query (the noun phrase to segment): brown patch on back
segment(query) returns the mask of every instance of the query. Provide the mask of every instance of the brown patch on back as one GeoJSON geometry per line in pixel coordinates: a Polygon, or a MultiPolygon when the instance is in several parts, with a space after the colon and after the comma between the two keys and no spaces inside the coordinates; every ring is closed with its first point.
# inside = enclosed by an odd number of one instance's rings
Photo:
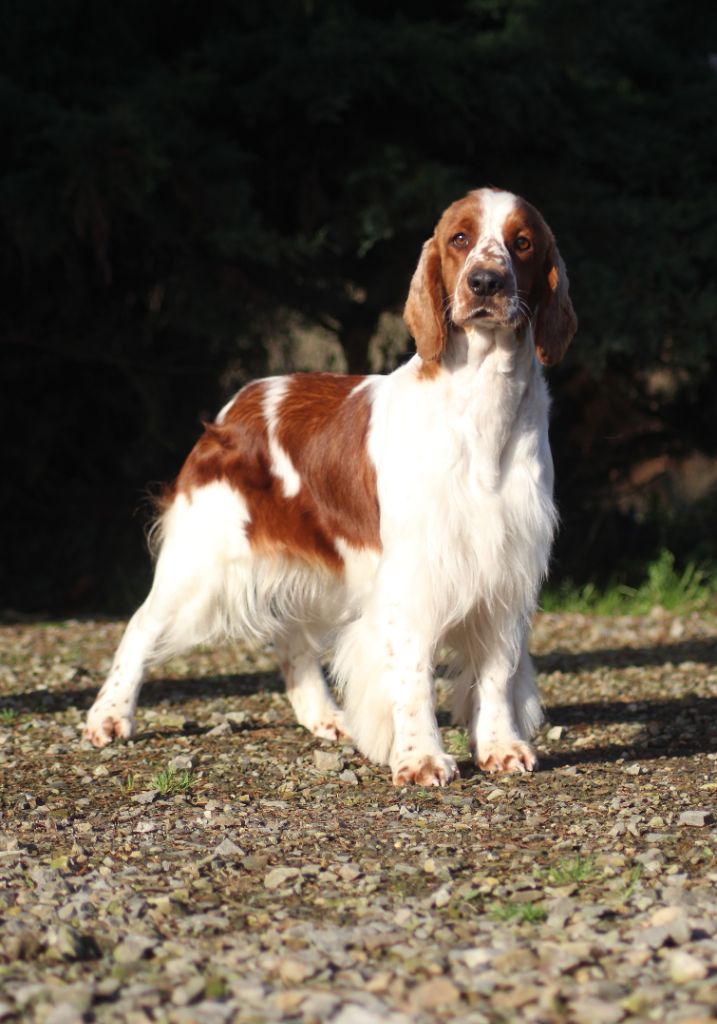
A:
{"type": "Polygon", "coordinates": [[[370,392],[366,389],[353,393],[364,377],[327,374],[306,374],[291,376],[286,394],[278,409],[278,421],[275,434],[277,441],[288,454],[302,481],[301,493],[316,511],[321,528],[334,537],[341,537],[354,547],[380,549],[378,503],[375,470],[368,457],[367,440],[371,409],[370,392]]]}
{"type": "Polygon", "coordinates": [[[220,423],[209,424],[187,459],[176,482],[175,491],[190,494],[194,489],[215,481],[224,481],[240,492],[247,505],[250,520],[246,528],[249,541],[257,551],[322,564],[337,572],[344,566],[335,545],[338,536],[357,548],[368,547],[380,550],[379,515],[375,473],[365,448],[370,418],[370,399],[367,393],[349,394],[363,378],[324,374],[298,374],[289,378],[289,385],[277,411],[275,438],[290,458],[302,482],[298,495],[285,497],[282,481],[273,474],[265,412],[266,382],[259,381],[242,389],[220,423]]]}

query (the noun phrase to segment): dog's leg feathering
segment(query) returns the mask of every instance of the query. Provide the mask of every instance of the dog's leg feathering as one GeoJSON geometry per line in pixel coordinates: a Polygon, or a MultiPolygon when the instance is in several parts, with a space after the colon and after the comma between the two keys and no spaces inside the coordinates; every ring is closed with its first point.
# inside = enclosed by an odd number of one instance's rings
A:
{"type": "Polygon", "coordinates": [[[390,764],[394,785],[444,786],[458,775],[456,761],[443,750],[439,728],[436,721],[430,659],[431,646],[401,613],[401,604],[380,602],[380,608],[356,621],[345,630],[338,646],[335,669],[343,691],[349,731],[360,750],[374,761],[390,764]]]}
{"type": "Polygon", "coordinates": [[[298,722],[317,737],[333,740],[349,737],[343,713],[336,705],[328,691],[320,664],[308,641],[298,627],[274,642],[282,674],[285,681],[287,696],[291,704],[298,722]]]}

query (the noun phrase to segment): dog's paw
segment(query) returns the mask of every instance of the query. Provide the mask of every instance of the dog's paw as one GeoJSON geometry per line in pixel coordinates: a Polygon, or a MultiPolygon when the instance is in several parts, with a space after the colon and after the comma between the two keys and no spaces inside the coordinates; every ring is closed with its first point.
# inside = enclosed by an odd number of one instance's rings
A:
{"type": "Polygon", "coordinates": [[[301,723],[317,738],[326,739],[334,742],[340,740],[350,740],[350,737],[343,712],[337,708],[331,710],[327,710],[325,714],[319,716],[315,719],[301,723]]]}
{"type": "Polygon", "coordinates": [[[393,769],[393,785],[400,787],[409,785],[430,786],[445,786],[460,774],[455,759],[449,755],[441,752],[422,755],[412,755],[401,758],[393,769]]]}
{"type": "Polygon", "coordinates": [[[532,772],[537,768],[538,762],[537,754],[531,744],[518,739],[500,743],[495,743],[484,749],[478,749],[477,764],[482,770],[491,773],[518,773],[532,772]]]}
{"type": "Polygon", "coordinates": [[[90,710],[82,737],[98,748],[104,747],[116,739],[128,740],[134,735],[135,727],[133,718],[128,714],[122,714],[113,709],[99,706],[95,706],[90,710]]]}

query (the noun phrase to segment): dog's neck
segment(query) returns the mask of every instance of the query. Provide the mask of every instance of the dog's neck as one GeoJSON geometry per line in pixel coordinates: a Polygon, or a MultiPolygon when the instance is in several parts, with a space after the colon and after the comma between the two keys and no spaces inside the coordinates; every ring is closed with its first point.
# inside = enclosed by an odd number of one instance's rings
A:
{"type": "Polygon", "coordinates": [[[445,350],[441,360],[442,367],[450,373],[466,377],[478,372],[488,360],[498,373],[511,376],[528,370],[533,362],[532,330],[529,324],[516,329],[501,327],[485,327],[478,325],[461,328],[451,325],[445,350]]]}
{"type": "Polygon", "coordinates": [[[472,449],[479,454],[475,469],[481,484],[486,490],[494,490],[500,486],[502,456],[513,430],[522,402],[537,368],[531,329],[529,325],[517,331],[501,328],[471,327],[467,329],[451,328],[441,367],[450,375],[450,385],[466,429],[476,432],[478,442],[472,449]]]}

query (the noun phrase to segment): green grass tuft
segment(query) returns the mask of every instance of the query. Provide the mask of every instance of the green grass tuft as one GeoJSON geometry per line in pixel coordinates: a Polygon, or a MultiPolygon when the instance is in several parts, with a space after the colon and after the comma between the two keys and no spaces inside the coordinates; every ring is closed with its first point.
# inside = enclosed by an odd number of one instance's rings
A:
{"type": "Polygon", "coordinates": [[[121,788],[124,793],[130,794],[134,791],[135,785],[136,780],[134,774],[130,772],[127,776],[124,783],[121,783],[121,788]]]}
{"type": "Polygon", "coordinates": [[[470,757],[470,741],[467,731],[460,729],[454,729],[447,733],[445,740],[447,753],[459,758],[470,757]]]}
{"type": "Polygon", "coordinates": [[[152,785],[161,795],[165,796],[185,792],[193,786],[195,780],[192,772],[186,769],[178,772],[175,768],[168,767],[156,775],[152,781],[152,785]]]}
{"type": "Polygon", "coordinates": [[[4,725],[10,725],[14,723],[18,717],[16,709],[9,707],[0,708],[0,723],[4,725]]]}
{"type": "Polygon", "coordinates": [[[501,904],[495,904],[490,911],[491,917],[498,922],[537,923],[544,921],[547,917],[547,913],[541,904],[508,901],[501,904]]]}
{"type": "Polygon", "coordinates": [[[627,901],[633,894],[642,876],[644,870],[642,864],[636,864],[631,871],[626,885],[620,894],[622,900],[627,901]]]}
{"type": "Polygon", "coordinates": [[[690,561],[682,571],[676,568],[674,555],[664,548],[657,559],[648,566],[643,582],[638,587],[631,587],[617,580],[602,590],[592,583],[579,587],[569,581],[554,589],[548,587],[541,596],[541,607],[547,612],[562,612],[569,611],[605,615],[628,614],[645,614],[657,606],[669,611],[701,609],[714,602],[717,595],[717,574],[706,567],[690,561]]]}
{"type": "Polygon", "coordinates": [[[562,859],[557,866],[550,869],[548,873],[548,877],[551,884],[557,886],[585,881],[594,877],[597,871],[596,865],[591,857],[585,858],[577,857],[562,859]]]}

